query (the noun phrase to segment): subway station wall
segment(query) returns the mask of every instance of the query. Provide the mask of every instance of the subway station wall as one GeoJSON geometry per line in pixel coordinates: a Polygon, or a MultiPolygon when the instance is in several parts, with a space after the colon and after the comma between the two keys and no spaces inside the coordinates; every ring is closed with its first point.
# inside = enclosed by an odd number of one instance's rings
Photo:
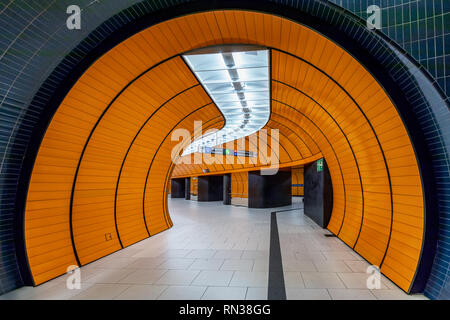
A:
{"type": "Polygon", "coordinates": [[[304,167],[295,167],[291,169],[292,175],[292,196],[303,196],[304,194],[304,167]]]}
{"type": "Polygon", "coordinates": [[[231,197],[233,202],[233,198],[241,198],[245,199],[248,198],[248,172],[237,172],[231,174],[231,197]]]}
{"type": "Polygon", "coordinates": [[[272,47],[272,122],[282,117],[292,119],[289,128],[301,127],[304,132],[298,139],[304,143],[300,155],[318,147],[327,160],[333,180],[334,202],[333,214],[328,228],[374,265],[381,265],[381,271],[408,292],[420,257],[423,229],[423,198],[417,162],[408,135],[394,106],[384,90],[364,67],[343,49],[314,31],[291,21],[271,15],[237,10],[208,12],[180,17],[147,29],[126,40],[96,61],[74,86],[64,100],[46,132],[34,168],[27,200],[25,227],[28,257],[36,284],[63,273],[68,264],[86,264],[145,237],[170,227],[164,192],[170,168],[170,143],[166,138],[179,123],[200,119],[206,122],[219,116],[218,111],[177,54],[193,48],[222,43],[248,43],[272,47]],[[184,34],[183,38],[167,38],[169,33],[184,34]],[[194,26],[203,26],[203,32],[196,32],[194,26]],[[300,47],[295,39],[303,39],[300,47]],[[197,108],[202,117],[193,113],[197,108]]]}
{"type": "Polygon", "coordinates": [[[171,179],[170,187],[168,187],[170,191],[171,197],[172,198],[185,198],[185,190],[186,186],[184,177],[179,179],[171,179]]]}
{"type": "MultiPolygon", "coordinates": [[[[316,144],[329,165],[333,183],[334,201],[333,213],[328,228],[371,263],[380,266],[383,273],[408,292],[414,277],[422,249],[424,214],[422,184],[415,154],[407,133],[394,105],[384,90],[362,66],[344,51],[324,38],[294,25],[284,27],[286,22],[282,19],[279,27],[281,38],[271,43],[281,49],[272,49],[272,110],[275,120],[278,115],[295,120],[291,128],[301,127],[303,131],[300,136],[311,148],[316,144]],[[298,48],[294,39],[305,39],[304,45],[298,48]]],[[[265,21],[264,26],[271,24],[264,18],[255,17],[254,24],[244,24],[252,35],[251,26],[258,27],[258,21],[265,21]]],[[[236,15],[232,18],[240,22],[240,16],[236,15]]],[[[217,15],[219,22],[222,15],[217,15]]],[[[255,38],[260,33],[254,32],[255,38]]],[[[267,29],[265,34],[271,34],[267,29]]]]}
{"type": "Polygon", "coordinates": [[[35,283],[38,284],[64,273],[69,265],[84,265],[106,255],[166,229],[172,226],[167,210],[166,191],[172,166],[171,152],[176,143],[170,140],[170,132],[178,127],[189,128],[193,120],[200,120],[220,128],[223,124],[223,118],[181,58],[177,56],[162,62],[154,51],[141,49],[147,42],[135,38],[107,53],[85,72],[63,101],[48,128],[35,163],[28,193],[25,217],[25,231],[28,259],[35,283]]]}
{"type": "Polygon", "coordinates": [[[190,185],[191,195],[196,196],[197,196],[198,192],[198,177],[190,177],[191,181],[190,185]]]}
{"type": "MultiPolygon", "coordinates": [[[[303,1],[301,5],[298,6],[304,6],[303,8],[306,10],[305,8],[310,8],[314,7],[310,5],[310,2],[312,1],[304,1],[304,4],[303,1]]],[[[321,15],[323,11],[320,11],[323,9],[323,5],[321,4],[317,4],[317,9],[318,7],[317,14],[317,15],[321,15]]],[[[396,74],[402,74],[403,70],[397,69],[396,70],[396,74]]],[[[45,100],[45,96],[41,96],[43,102],[45,100]]],[[[67,72],[67,70],[60,70],[62,71],[61,73],[67,72]]],[[[140,11],[133,11],[136,12],[143,12],[147,9],[140,11]]],[[[329,14],[325,12],[326,14],[322,15],[325,16],[329,16],[329,14]]],[[[103,30],[106,32],[107,32],[108,28],[107,28],[103,30]]],[[[52,90],[51,86],[49,87],[48,87],[50,91],[52,90]]],[[[161,42],[158,40],[154,42],[157,43],[161,42]]],[[[262,43],[266,40],[264,38],[264,41],[260,41],[260,43],[262,43]]],[[[316,42],[320,45],[322,45],[322,43],[318,42],[316,42]]],[[[237,17],[234,17],[230,19],[234,19],[237,17]]],[[[339,30],[342,30],[340,29],[342,28],[338,27],[339,30]]],[[[269,38],[273,36],[271,35],[270,35],[269,38]]],[[[230,32],[228,31],[227,33],[229,34],[230,32]]],[[[241,41],[243,37],[241,37],[241,41]]],[[[165,36],[161,37],[164,38],[164,37],[165,36]]],[[[414,86],[414,84],[411,85],[414,86]]],[[[426,111],[425,108],[424,111],[426,111]]],[[[140,8],[143,9],[145,8],[140,8]]],[[[233,32],[232,30],[231,33],[233,32]]],[[[100,33],[99,35],[101,36],[100,33]]],[[[127,20],[126,18],[125,20],[127,20]]],[[[128,20],[130,20],[129,18],[128,20]]],[[[118,19],[117,21],[119,21],[118,19]]],[[[123,19],[122,21],[124,21],[123,19]]],[[[354,31],[353,33],[355,33],[354,31]]],[[[198,43],[197,41],[196,43],[198,43]]],[[[80,56],[82,56],[81,54],[80,56]]],[[[406,196],[405,198],[407,198],[406,196]]],[[[153,8],[152,9],[153,11],[153,8]]],[[[251,23],[250,24],[251,26],[251,23]]],[[[203,35],[202,36],[203,38],[203,35]]]]}
{"type": "Polygon", "coordinates": [[[450,74],[445,71],[445,67],[448,63],[450,56],[450,52],[448,52],[449,41],[448,34],[449,30],[445,28],[450,10],[450,3],[446,0],[420,1],[410,1],[394,0],[390,1],[378,0],[330,0],[338,5],[343,7],[366,20],[368,16],[367,9],[370,5],[378,5],[381,10],[381,31],[394,40],[413,56],[416,60],[422,64],[446,94],[450,97],[450,74]]]}

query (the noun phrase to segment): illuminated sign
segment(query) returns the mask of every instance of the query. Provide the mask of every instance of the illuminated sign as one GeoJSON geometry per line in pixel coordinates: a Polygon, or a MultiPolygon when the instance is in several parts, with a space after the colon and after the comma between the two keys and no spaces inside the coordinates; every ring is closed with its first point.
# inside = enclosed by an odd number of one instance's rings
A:
{"type": "Polygon", "coordinates": [[[255,158],[257,157],[257,153],[256,152],[241,150],[234,150],[230,149],[216,148],[204,147],[199,150],[203,153],[211,154],[226,155],[231,155],[243,157],[251,157],[255,158]]]}
{"type": "Polygon", "coordinates": [[[323,159],[319,159],[318,161],[317,159],[317,172],[321,172],[323,169],[323,159]]]}

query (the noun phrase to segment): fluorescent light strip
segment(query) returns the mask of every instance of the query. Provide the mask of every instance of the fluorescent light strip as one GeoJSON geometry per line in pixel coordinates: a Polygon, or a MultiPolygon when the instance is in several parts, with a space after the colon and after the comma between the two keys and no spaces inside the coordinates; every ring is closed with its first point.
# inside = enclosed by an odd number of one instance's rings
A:
{"type": "Polygon", "coordinates": [[[186,148],[182,155],[186,155],[196,152],[202,152],[205,147],[214,147],[252,134],[263,128],[270,118],[270,93],[269,70],[269,57],[268,50],[254,50],[252,51],[241,51],[195,54],[188,54],[183,56],[189,66],[225,117],[226,123],[222,129],[213,134],[203,135],[186,148]]]}

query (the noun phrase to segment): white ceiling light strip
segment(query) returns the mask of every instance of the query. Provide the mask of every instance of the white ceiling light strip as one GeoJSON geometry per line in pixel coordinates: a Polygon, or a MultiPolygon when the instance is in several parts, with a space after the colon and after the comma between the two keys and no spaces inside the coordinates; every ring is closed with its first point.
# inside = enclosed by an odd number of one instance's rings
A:
{"type": "Polygon", "coordinates": [[[186,148],[182,155],[186,155],[196,152],[203,152],[204,148],[217,146],[252,134],[263,128],[270,118],[270,94],[269,71],[269,54],[267,49],[261,50],[248,50],[244,51],[230,50],[225,50],[221,52],[207,53],[196,53],[184,55],[184,59],[195,74],[216,105],[224,115],[226,122],[224,127],[215,133],[202,136],[186,148]]]}

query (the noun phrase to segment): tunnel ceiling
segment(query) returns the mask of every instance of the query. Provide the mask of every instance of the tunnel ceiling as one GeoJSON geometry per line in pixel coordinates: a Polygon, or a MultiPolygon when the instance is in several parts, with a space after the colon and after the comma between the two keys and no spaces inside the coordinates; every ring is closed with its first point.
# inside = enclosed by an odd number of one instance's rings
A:
{"type": "Polygon", "coordinates": [[[270,87],[269,72],[270,68],[269,57],[269,49],[247,46],[248,47],[229,46],[210,47],[194,51],[184,55],[183,57],[197,78],[225,118],[225,125],[221,130],[211,133],[204,133],[202,137],[195,140],[184,150],[183,155],[191,154],[193,152],[205,152],[205,148],[211,148],[252,134],[264,127],[270,116],[270,87]]]}
{"type": "Polygon", "coordinates": [[[381,271],[404,290],[409,291],[414,280],[421,254],[424,228],[424,199],[420,174],[414,150],[401,118],[385,90],[361,64],[341,47],[313,30],[289,20],[268,14],[236,10],[227,10],[192,14],[166,21],[144,30],[127,39],[96,60],[83,74],[64,98],[47,129],[34,164],[27,197],[25,215],[25,237],[28,259],[34,282],[38,284],[62,274],[70,264],[84,265],[172,226],[167,208],[167,184],[173,170],[171,151],[176,143],[169,138],[175,128],[189,128],[194,135],[192,122],[200,119],[207,127],[221,129],[224,124],[223,116],[181,56],[184,52],[214,45],[239,44],[264,46],[271,50],[271,95],[272,113],[267,127],[280,129],[280,146],[278,156],[281,163],[299,164],[303,161],[325,157],[332,177],[334,206],[329,229],[371,263],[381,266],[381,271]]]}

